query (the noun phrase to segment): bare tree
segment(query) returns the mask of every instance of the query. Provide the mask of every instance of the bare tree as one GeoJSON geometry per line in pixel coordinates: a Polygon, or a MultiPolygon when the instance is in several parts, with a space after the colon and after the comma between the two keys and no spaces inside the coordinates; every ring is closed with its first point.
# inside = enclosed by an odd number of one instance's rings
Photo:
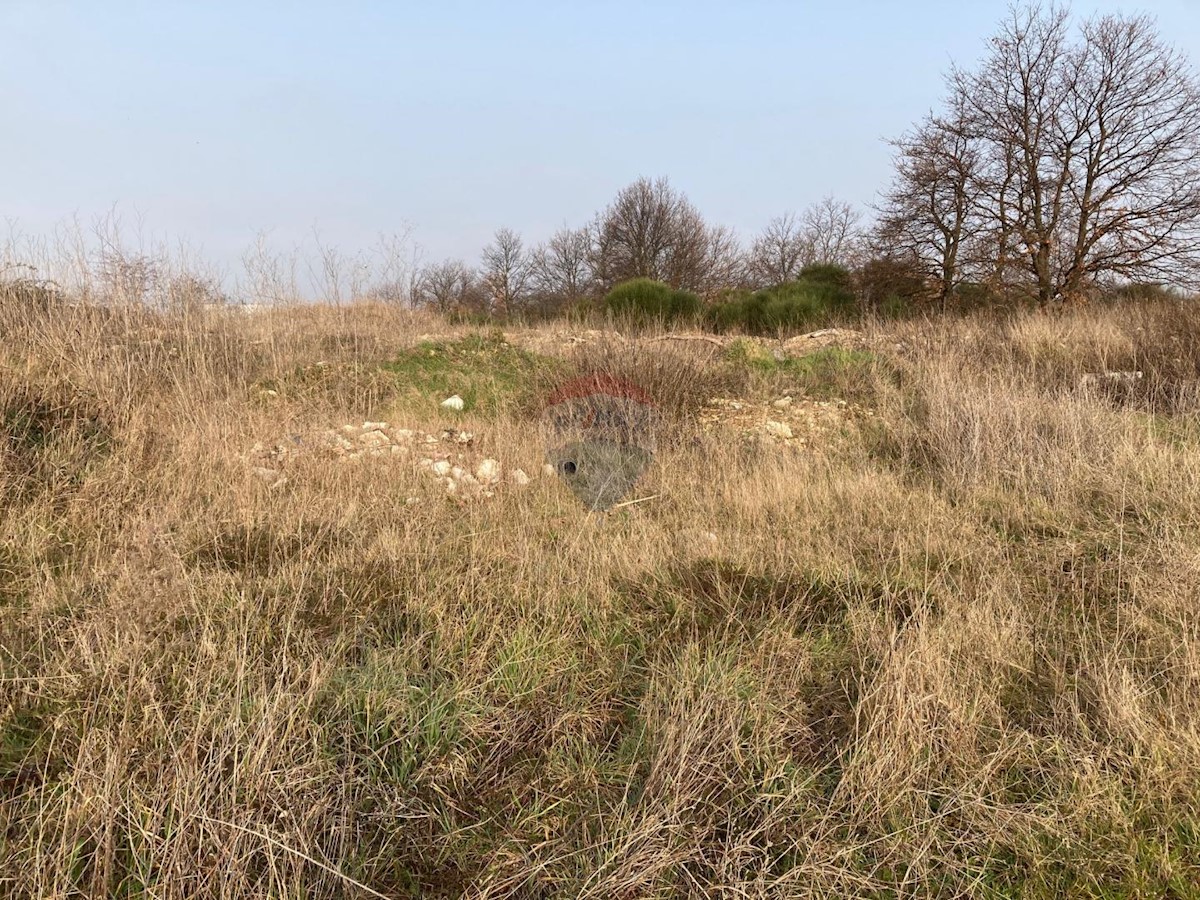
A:
{"type": "Polygon", "coordinates": [[[704,262],[704,278],[699,292],[707,296],[713,296],[726,289],[744,286],[748,281],[747,262],[746,255],[736,233],[726,226],[711,226],[707,229],[706,242],[706,258],[704,262]]]}
{"type": "Polygon", "coordinates": [[[705,293],[713,289],[714,264],[724,256],[720,245],[727,244],[727,236],[708,227],[695,207],[665,179],[651,180],[642,178],[623,189],[599,217],[595,227],[594,264],[597,277],[604,288],[634,277],[648,277],[663,281],[674,287],[705,293]]]}
{"type": "Polygon", "coordinates": [[[380,234],[372,254],[377,263],[372,268],[372,282],[365,292],[367,298],[379,302],[398,305],[415,303],[415,289],[419,274],[420,248],[412,241],[413,227],[405,223],[403,231],[387,234],[380,234]]]}
{"type": "MultiPolygon", "coordinates": [[[[313,233],[317,254],[316,263],[310,257],[308,264],[310,280],[312,284],[320,293],[322,300],[329,305],[340,307],[347,288],[347,269],[353,267],[353,260],[347,257],[335,246],[324,243],[318,230],[314,225],[313,233]]],[[[352,283],[355,278],[350,274],[352,283]]]]}
{"type": "Polygon", "coordinates": [[[422,269],[416,283],[416,296],[419,303],[445,313],[474,306],[478,297],[478,288],[475,274],[461,260],[449,259],[429,265],[422,269]]]}
{"type": "Polygon", "coordinates": [[[295,252],[282,256],[269,247],[266,233],[258,233],[253,247],[243,255],[243,266],[246,277],[246,299],[257,305],[277,306],[296,301],[300,294],[297,272],[298,260],[295,252]]]}
{"type": "Polygon", "coordinates": [[[836,200],[830,195],[804,210],[802,218],[802,232],[805,240],[812,249],[812,263],[848,265],[852,264],[859,237],[857,226],[860,215],[850,204],[836,200]]]}
{"type": "Polygon", "coordinates": [[[130,305],[149,304],[163,279],[162,265],[160,260],[146,254],[126,251],[115,245],[105,245],[100,253],[97,273],[106,299],[112,303],[130,305]]]}
{"type": "Polygon", "coordinates": [[[992,41],[992,51],[977,72],[953,71],[954,102],[963,104],[983,157],[979,181],[1002,252],[1010,246],[1019,253],[1040,304],[1082,296],[1088,287],[1106,278],[1187,280],[1194,276],[1200,253],[1200,88],[1184,57],[1163,43],[1149,18],[1106,15],[1086,21],[1073,42],[1067,11],[1055,6],[1013,7],[992,41]]]}
{"type": "Polygon", "coordinates": [[[482,254],[484,287],[490,294],[492,311],[502,316],[512,313],[525,297],[532,275],[532,269],[521,238],[509,228],[501,228],[496,231],[492,243],[485,247],[482,254]]]}
{"type": "Polygon", "coordinates": [[[589,295],[593,291],[594,277],[592,269],[592,232],[587,226],[579,229],[561,228],[543,245],[535,249],[531,255],[531,268],[538,292],[555,300],[571,303],[589,295]]]}
{"type": "Polygon", "coordinates": [[[963,275],[963,248],[968,239],[969,222],[977,210],[979,195],[977,175],[979,150],[964,124],[963,109],[960,105],[943,118],[929,117],[910,134],[894,142],[897,152],[895,178],[879,209],[875,240],[891,257],[912,262],[937,285],[936,292],[939,305],[944,312],[963,275]]]}
{"type": "Polygon", "coordinates": [[[171,274],[161,286],[162,302],[165,308],[179,313],[190,314],[205,310],[228,306],[229,300],[216,278],[185,269],[171,274]]]}
{"type": "Polygon", "coordinates": [[[756,237],[751,246],[748,263],[749,275],[753,282],[761,286],[777,286],[795,280],[799,275],[801,269],[812,260],[814,253],[809,234],[802,228],[795,214],[788,212],[771,220],[763,231],[756,237]]]}

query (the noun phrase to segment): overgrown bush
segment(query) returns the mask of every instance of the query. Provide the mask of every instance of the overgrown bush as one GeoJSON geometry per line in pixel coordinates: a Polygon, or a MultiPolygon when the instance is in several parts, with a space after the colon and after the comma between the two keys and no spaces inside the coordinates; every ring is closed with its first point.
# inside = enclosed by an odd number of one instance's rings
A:
{"type": "Polygon", "coordinates": [[[604,298],[604,308],[609,314],[639,324],[654,322],[677,322],[697,317],[700,310],[700,299],[688,291],[674,289],[664,283],[648,278],[637,278],[622,283],[613,288],[604,298]]]}
{"type": "Polygon", "coordinates": [[[886,318],[905,318],[918,313],[927,305],[931,293],[919,268],[908,260],[884,256],[871,259],[864,263],[855,275],[857,290],[863,306],[886,318]]]}
{"type": "Polygon", "coordinates": [[[799,281],[821,286],[840,295],[845,299],[852,301],[853,297],[851,273],[845,266],[829,263],[815,263],[804,267],[800,272],[799,281]]]}
{"type": "Polygon", "coordinates": [[[7,278],[0,277],[0,306],[16,311],[47,313],[63,303],[62,293],[53,282],[30,277],[7,278]]]}
{"type": "MultiPolygon", "coordinates": [[[[951,302],[954,309],[963,313],[1011,306],[1012,302],[1008,301],[993,287],[985,283],[965,281],[955,286],[951,302]]],[[[1030,302],[1033,298],[1025,298],[1026,303],[1030,302]]],[[[1013,300],[1020,300],[1019,296],[1013,300]]]]}
{"type": "Polygon", "coordinates": [[[715,304],[707,312],[708,325],[718,331],[740,330],[752,334],[772,334],[818,326],[853,311],[856,305],[856,297],[851,287],[849,271],[842,267],[833,265],[815,265],[804,268],[796,281],[748,294],[715,304]]]}
{"type": "Polygon", "coordinates": [[[1102,302],[1168,302],[1180,300],[1180,295],[1169,287],[1159,283],[1148,282],[1146,283],[1127,283],[1100,289],[1095,296],[1102,302]]]}

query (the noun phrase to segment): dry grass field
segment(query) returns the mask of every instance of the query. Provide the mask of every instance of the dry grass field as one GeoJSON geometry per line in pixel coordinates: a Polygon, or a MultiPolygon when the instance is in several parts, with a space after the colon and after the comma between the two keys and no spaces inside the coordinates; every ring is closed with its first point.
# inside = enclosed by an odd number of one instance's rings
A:
{"type": "Polygon", "coordinates": [[[804,343],[567,333],[566,327],[473,329],[386,307],[290,308],[241,315],[34,304],[11,290],[0,302],[0,897],[589,897],[1200,897],[1200,309],[1180,302],[882,325],[807,352],[804,343]],[[542,467],[538,400],[569,374],[596,369],[636,382],[655,397],[665,422],[656,458],[627,506],[592,514],[542,467]],[[396,435],[405,428],[464,468],[495,458],[505,472],[491,491],[449,491],[396,435]],[[363,442],[362,422],[386,423],[387,453],[359,452],[327,439],[346,424],[345,445],[363,442]],[[1129,384],[1084,374],[1141,370],[1129,384]],[[467,404],[458,414],[438,405],[454,392],[467,404]]]}

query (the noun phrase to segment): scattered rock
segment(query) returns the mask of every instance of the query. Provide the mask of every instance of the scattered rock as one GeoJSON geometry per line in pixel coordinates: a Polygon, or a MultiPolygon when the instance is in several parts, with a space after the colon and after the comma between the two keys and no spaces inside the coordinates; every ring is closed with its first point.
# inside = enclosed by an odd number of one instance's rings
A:
{"type": "Polygon", "coordinates": [[[707,429],[733,429],[747,439],[764,439],[794,447],[801,447],[811,444],[823,448],[842,440],[848,433],[848,427],[859,420],[873,417],[872,411],[840,400],[821,401],[804,398],[791,398],[789,403],[781,405],[778,401],[764,401],[759,404],[716,398],[704,406],[699,415],[700,424],[707,429]]]}
{"type": "Polygon", "coordinates": [[[462,398],[458,395],[454,395],[442,401],[440,405],[444,408],[456,411],[460,411],[463,410],[465,404],[462,398]]]}
{"type": "Polygon", "coordinates": [[[792,405],[793,400],[791,396],[785,396],[772,402],[772,406],[777,409],[784,409],[792,405]]]}
{"type": "MultiPolygon", "coordinates": [[[[250,474],[273,488],[287,482],[280,469],[285,463],[302,454],[323,453],[335,456],[345,462],[368,459],[381,461],[412,458],[418,471],[443,481],[447,493],[466,498],[492,497],[506,472],[499,460],[491,457],[476,460],[470,450],[476,439],[472,432],[450,428],[434,434],[407,428],[393,428],[386,422],[365,421],[302,435],[291,435],[276,446],[268,447],[258,442],[244,455],[250,474]]],[[[515,468],[508,476],[508,481],[517,486],[527,485],[531,478],[523,471],[515,468]]]]}
{"type": "Polygon", "coordinates": [[[780,348],[786,354],[803,354],[827,347],[837,346],[852,349],[862,349],[868,345],[867,336],[858,330],[838,328],[827,328],[790,338],[783,341],[780,348]]]}
{"type": "Polygon", "coordinates": [[[380,431],[376,430],[367,431],[360,435],[359,441],[369,447],[379,447],[390,444],[390,440],[387,435],[380,431]]]}
{"type": "Polygon", "coordinates": [[[741,410],[744,405],[743,401],[717,397],[719,398],[713,398],[709,401],[708,405],[716,407],[721,407],[733,410],[741,410]]]}
{"type": "Polygon", "coordinates": [[[501,473],[501,465],[497,460],[490,458],[486,458],[479,463],[475,474],[477,479],[484,484],[493,484],[499,481],[501,473]]]}
{"type": "Polygon", "coordinates": [[[784,439],[789,439],[793,437],[793,432],[790,426],[786,423],[773,420],[768,420],[765,425],[766,432],[772,436],[784,439]]]}

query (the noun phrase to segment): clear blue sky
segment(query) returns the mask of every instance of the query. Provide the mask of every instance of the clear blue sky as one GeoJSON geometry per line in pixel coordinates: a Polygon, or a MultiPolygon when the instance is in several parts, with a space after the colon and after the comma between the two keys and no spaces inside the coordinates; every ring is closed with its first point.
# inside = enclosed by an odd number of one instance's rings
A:
{"type": "MultiPolygon", "coordinates": [[[[68,0],[0,0],[0,217],[35,235],[74,215],[87,223],[114,207],[152,239],[176,240],[232,269],[257,232],[268,230],[273,245],[292,247],[319,230],[324,240],[351,252],[410,222],[429,259],[456,254],[473,262],[494,229],[507,224],[535,242],[563,223],[580,224],[637,175],[666,175],[710,217],[749,236],[777,212],[801,208],[827,194],[865,206],[886,183],[890,166],[886,137],[895,136],[937,103],[948,64],[978,59],[1006,4],[961,0],[749,2],[317,2],[68,0]]],[[[1200,2],[1193,0],[1075,3],[1076,14],[1114,10],[1151,13],[1169,39],[1200,63],[1200,2]]]]}

